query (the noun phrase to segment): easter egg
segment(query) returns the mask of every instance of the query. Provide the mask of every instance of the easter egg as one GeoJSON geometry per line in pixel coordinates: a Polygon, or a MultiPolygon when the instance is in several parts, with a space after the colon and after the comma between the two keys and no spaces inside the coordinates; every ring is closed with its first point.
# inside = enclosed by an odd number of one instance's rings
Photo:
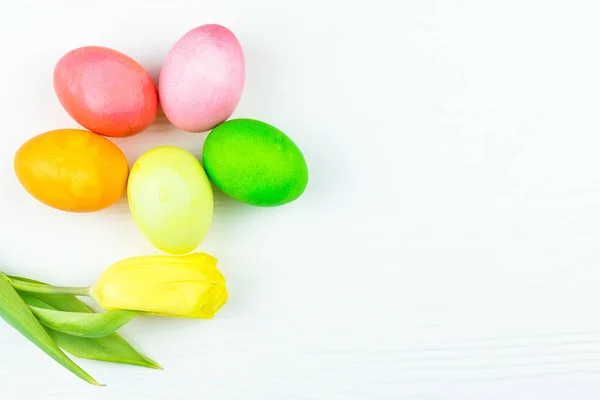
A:
{"type": "Polygon", "coordinates": [[[54,87],[59,101],[70,116],[81,125],[92,132],[111,137],[125,137],[137,134],[147,128],[155,119],[158,109],[158,96],[156,88],[148,72],[133,59],[122,53],[108,48],[96,46],[88,46],[75,49],[61,57],[54,69],[54,87]]]}
{"type": "Polygon", "coordinates": [[[163,111],[170,122],[180,129],[190,132],[203,132],[211,129],[231,116],[240,101],[245,81],[245,64],[243,50],[236,36],[226,27],[214,24],[200,26],[188,32],[176,42],[166,57],[160,73],[158,88],[163,111]]]}
{"type": "Polygon", "coordinates": [[[203,162],[209,176],[216,186],[226,194],[242,202],[259,206],[276,206],[291,202],[299,197],[304,191],[308,182],[308,170],[304,156],[294,142],[280,130],[264,122],[251,119],[234,119],[221,124],[211,131],[206,140],[203,149],[203,162]]]}
{"type": "Polygon", "coordinates": [[[125,192],[129,169],[126,157],[116,145],[107,139],[88,131],[76,129],[63,129],[46,132],[30,139],[19,148],[14,157],[14,170],[19,181],[29,194],[48,206],[64,211],[77,212],[89,212],[101,210],[117,202],[125,192]]]}
{"type": "Polygon", "coordinates": [[[157,248],[167,253],[177,255],[188,253],[196,248],[207,234],[213,216],[213,194],[211,185],[201,164],[197,158],[186,150],[172,146],[161,146],[147,151],[133,165],[129,178],[127,187],[128,201],[134,221],[145,237],[157,248]]]}

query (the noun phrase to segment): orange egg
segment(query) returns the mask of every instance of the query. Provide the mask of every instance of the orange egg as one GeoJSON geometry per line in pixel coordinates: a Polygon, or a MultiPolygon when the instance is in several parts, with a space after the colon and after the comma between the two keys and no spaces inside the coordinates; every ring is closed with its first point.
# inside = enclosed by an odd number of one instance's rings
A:
{"type": "Polygon", "coordinates": [[[44,204],[60,210],[74,212],[89,212],[101,210],[117,202],[125,193],[129,169],[125,155],[116,145],[109,140],[88,131],[76,129],[60,129],[41,134],[25,142],[17,152],[14,159],[14,169],[18,179],[27,192],[44,204]]]}

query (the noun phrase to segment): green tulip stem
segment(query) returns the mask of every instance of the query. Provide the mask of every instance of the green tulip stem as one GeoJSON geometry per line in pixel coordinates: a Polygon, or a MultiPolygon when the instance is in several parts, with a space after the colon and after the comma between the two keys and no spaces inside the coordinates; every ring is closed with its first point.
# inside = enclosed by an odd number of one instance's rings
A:
{"type": "Polygon", "coordinates": [[[90,287],[59,287],[41,284],[14,279],[10,279],[11,284],[15,289],[27,292],[49,294],[61,294],[65,295],[86,296],[90,296],[90,287]]]}

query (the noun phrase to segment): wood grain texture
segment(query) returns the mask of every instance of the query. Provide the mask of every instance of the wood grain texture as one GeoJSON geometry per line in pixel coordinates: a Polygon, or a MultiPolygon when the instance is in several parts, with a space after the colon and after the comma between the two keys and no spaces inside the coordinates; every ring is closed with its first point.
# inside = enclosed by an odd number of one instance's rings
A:
{"type": "MultiPolygon", "coordinates": [[[[194,0],[103,2],[61,1],[60,7],[33,0],[9,0],[0,5],[2,145],[0,149],[0,206],[2,270],[70,287],[89,284],[113,261],[136,255],[158,254],[135,227],[125,200],[102,212],[86,215],[65,214],[43,206],[23,192],[11,169],[13,153],[27,138],[49,129],[75,127],[54,96],[51,78],[55,60],[74,47],[92,44],[110,46],[135,58],[156,78],[163,58],[178,37],[199,24],[217,22],[229,26],[242,42],[247,60],[247,84],[235,116],[262,119],[287,132],[303,151],[311,171],[308,189],[298,201],[279,208],[257,208],[237,203],[216,191],[214,224],[199,249],[214,255],[228,281],[230,299],[213,321],[136,319],[121,330],[126,339],[165,368],[162,372],[82,361],[81,365],[108,387],[97,389],[79,383],[7,326],[0,325],[0,373],[3,399],[114,399],[157,400],[181,398],[282,400],[389,399],[531,400],[596,399],[600,389],[599,252],[600,192],[599,123],[600,59],[597,52],[599,6],[591,0],[565,4],[535,0],[372,2],[240,0],[214,2],[194,0]]],[[[142,135],[114,141],[124,149],[130,164],[146,150],[169,142],[200,154],[205,135],[180,132],[161,117],[142,135]]]]}

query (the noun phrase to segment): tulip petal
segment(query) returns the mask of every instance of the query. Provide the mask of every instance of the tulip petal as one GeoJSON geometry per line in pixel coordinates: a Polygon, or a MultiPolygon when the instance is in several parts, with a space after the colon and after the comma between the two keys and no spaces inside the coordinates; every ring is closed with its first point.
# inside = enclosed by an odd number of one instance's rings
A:
{"type": "MultiPolygon", "coordinates": [[[[73,336],[45,327],[49,334],[62,349],[79,358],[105,362],[125,364],[157,369],[163,369],[158,363],[140,353],[134,348],[118,333],[113,333],[107,336],[99,338],[89,338],[73,336]]],[[[19,292],[24,301],[29,305],[41,308],[80,312],[92,312],[84,303],[74,296],[68,295],[55,295],[19,292]]],[[[42,284],[43,282],[36,281],[24,278],[17,278],[10,276],[11,280],[18,279],[42,284]]]]}
{"type": "Polygon", "coordinates": [[[93,385],[102,386],[93,378],[73,361],[62,351],[35,317],[27,305],[11,285],[9,278],[5,275],[0,273],[0,317],[4,320],[61,365],[85,381],[93,385]]]}
{"type": "Polygon", "coordinates": [[[104,310],[132,310],[143,311],[152,315],[192,318],[212,318],[227,300],[226,280],[217,267],[217,259],[205,253],[194,253],[183,256],[141,256],[122,260],[113,264],[102,273],[89,292],[89,293],[104,310]]]}
{"type": "Polygon", "coordinates": [[[85,313],[51,310],[30,306],[31,309],[40,322],[50,328],[62,332],[75,336],[94,338],[103,337],[113,333],[132,319],[142,314],[140,312],[123,310],[118,310],[99,313],[85,313]]]}

